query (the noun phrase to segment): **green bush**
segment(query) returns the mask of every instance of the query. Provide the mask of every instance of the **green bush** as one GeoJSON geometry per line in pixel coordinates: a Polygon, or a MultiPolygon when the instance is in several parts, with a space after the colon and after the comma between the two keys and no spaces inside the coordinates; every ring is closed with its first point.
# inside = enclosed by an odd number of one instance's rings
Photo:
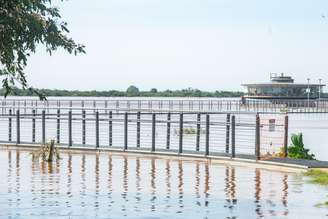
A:
{"type": "Polygon", "coordinates": [[[315,158],[314,154],[310,154],[308,149],[304,148],[303,137],[302,133],[298,133],[300,134],[292,134],[291,138],[292,144],[292,145],[288,147],[288,157],[292,158],[301,159],[307,159],[311,160],[315,159],[315,158]]]}

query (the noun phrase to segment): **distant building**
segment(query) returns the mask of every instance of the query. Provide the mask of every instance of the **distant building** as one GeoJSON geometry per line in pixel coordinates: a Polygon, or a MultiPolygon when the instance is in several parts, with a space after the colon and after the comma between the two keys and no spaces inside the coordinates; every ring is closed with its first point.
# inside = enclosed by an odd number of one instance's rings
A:
{"type": "Polygon", "coordinates": [[[289,76],[285,76],[282,72],[280,75],[274,74],[270,74],[270,83],[260,83],[242,84],[242,86],[246,87],[248,92],[245,98],[258,99],[307,99],[309,94],[309,99],[317,99],[319,96],[319,92],[321,92],[324,85],[322,84],[298,83],[294,83],[294,79],[289,76]]]}

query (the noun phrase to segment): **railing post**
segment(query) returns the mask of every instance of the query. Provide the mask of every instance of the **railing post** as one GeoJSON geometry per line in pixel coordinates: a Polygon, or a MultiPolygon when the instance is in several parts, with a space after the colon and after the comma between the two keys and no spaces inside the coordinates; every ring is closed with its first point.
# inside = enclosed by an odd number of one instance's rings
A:
{"type": "Polygon", "coordinates": [[[227,114],[226,119],[226,146],[225,151],[228,155],[229,152],[230,138],[230,114],[227,114]]]}
{"type": "Polygon", "coordinates": [[[155,150],[155,145],[156,141],[155,143],[156,137],[156,115],[154,112],[152,115],[152,140],[151,151],[154,152],[155,150]]]}
{"type": "Polygon", "coordinates": [[[68,145],[69,147],[72,146],[73,142],[72,141],[72,111],[70,110],[68,114],[68,145]]]}
{"type": "Polygon", "coordinates": [[[137,139],[136,145],[138,149],[140,146],[140,125],[141,113],[139,112],[137,112],[137,137],[136,141],[137,139]]]}
{"type": "Polygon", "coordinates": [[[42,110],[42,144],[45,144],[46,142],[46,121],[45,110],[42,110]]]}
{"type": "Polygon", "coordinates": [[[235,154],[236,156],[235,151],[235,116],[234,114],[231,118],[231,158],[235,158],[235,154]]]}
{"type": "Polygon", "coordinates": [[[170,149],[170,141],[171,125],[171,116],[170,112],[168,112],[167,117],[167,128],[166,143],[166,149],[170,149]]]}
{"type": "Polygon", "coordinates": [[[255,138],[255,156],[256,160],[259,160],[260,158],[260,117],[258,113],[256,115],[256,121],[255,138]]]}
{"type": "Polygon", "coordinates": [[[200,136],[201,120],[201,115],[199,112],[197,115],[196,133],[196,151],[199,151],[200,147],[200,136]]]}
{"type": "Polygon", "coordinates": [[[20,110],[17,110],[16,113],[16,144],[20,144],[20,110]]]}
{"type": "Polygon", "coordinates": [[[12,140],[12,109],[9,109],[9,113],[8,126],[8,139],[10,143],[12,140]]]}
{"type": "Polygon", "coordinates": [[[288,119],[288,115],[286,115],[284,119],[284,157],[287,157],[288,155],[288,149],[287,151],[288,147],[288,125],[289,121],[288,119]]]}
{"type": "Polygon", "coordinates": [[[206,156],[209,155],[209,140],[210,124],[210,115],[207,114],[206,117],[206,131],[205,146],[205,154],[206,156]]]}
{"type": "Polygon", "coordinates": [[[109,145],[111,148],[112,144],[112,123],[113,125],[112,120],[112,111],[110,111],[109,114],[109,134],[108,132],[109,136],[109,145]]]}
{"type": "Polygon", "coordinates": [[[129,113],[125,112],[124,117],[124,150],[127,150],[128,148],[128,114],[129,113]]]}
{"type": "Polygon", "coordinates": [[[57,144],[60,144],[60,109],[57,109],[57,117],[56,122],[57,124],[56,137],[57,144]]]}
{"type": "Polygon", "coordinates": [[[86,111],[84,110],[82,110],[82,144],[85,145],[86,143],[86,111]]]}
{"type": "Polygon", "coordinates": [[[179,146],[178,153],[182,153],[183,151],[183,113],[180,113],[179,126],[179,146]]]}
{"type": "Polygon", "coordinates": [[[35,116],[36,118],[36,112],[34,108],[32,111],[32,143],[35,143],[35,139],[36,127],[36,121],[35,116]]]}
{"type": "Polygon", "coordinates": [[[95,114],[95,128],[96,142],[95,141],[96,145],[96,148],[99,148],[99,111],[96,111],[95,114]]]}

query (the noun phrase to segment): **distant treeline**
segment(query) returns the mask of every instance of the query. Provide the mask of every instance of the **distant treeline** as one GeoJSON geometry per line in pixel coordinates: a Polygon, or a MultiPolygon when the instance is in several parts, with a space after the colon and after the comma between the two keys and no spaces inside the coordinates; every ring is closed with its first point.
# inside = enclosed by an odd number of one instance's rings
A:
{"type": "MultiPolygon", "coordinates": [[[[159,91],[155,88],[153,88],[149,91],[141,91],[135,86],[131,86],[125,91],[112,90],[104,91],[98,91],[94,90],[90,91],[68,90],[48,89],[35,89],[36,91],[45,95],[46,96],[75,96],[98,97],[240,97],[245,93],[237,91],[216,91],[212,92],[206,91],[202,91],[198,89],[190,88],[179,90],[171,90],[159,91]]],[[[31,90],[25,90],[17,88],[13,88],[13,89],[10,95],[17,96],[36,96],[37,94],[31,90]]],[[[4,90],[0,88],[0,95],[4,96],[4,90]]]]}

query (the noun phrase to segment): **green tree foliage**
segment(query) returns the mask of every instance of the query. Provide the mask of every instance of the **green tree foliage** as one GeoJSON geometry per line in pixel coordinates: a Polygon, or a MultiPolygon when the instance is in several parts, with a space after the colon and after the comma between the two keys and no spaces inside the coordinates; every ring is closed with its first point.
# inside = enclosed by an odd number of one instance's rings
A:
{"type": "MultiPolygon", "coordinates": [[[[205,91],[201,91],[197,89],[193,89],[192,91],[185,92],[189,89],[177,90],[173,91],[171,90],[157,91],[158,92],[148,91],[141,91],[134,89],[129,89],[130,91],[129,93],[122,91],[115,90],[103,91],[98,91],[94,90],[90,91],[68,90],[46,89],[35,89],[38,93],[42,93],[47,96],[74,96],[97,97],[122,97],[127,96],[134,97],[132,96],[153,97],[204,97],[208,98],[213,97],[240,97],[244,94],[242,92],[222,91],[211,92],[205,91]],[[134,90],[133,92],[130,90],[134,90]]],[[[37,94],[28,89],[20,89],[14,86],[10,95],[21,96],[33,96],[37,95],[37,94]]],[[[5,89],[0,89],[0,95],[5,95],[5,89]]]]}
{"type": "Polygon", "coordinates": [[[304,146],[302,133],[298,133],[300,134],[292,134],[291,138],[292,144],[292,145],[288,147],[288,157],[292,158],[303,159],[308,159],[312,160],[314,159],[314,155],[309,153],[309,149],[306,149],[304,146]]]}
{"type": "Polygon", "coordinates": [[[136,86],[132,85],[128,87],[126,92],[127,96],[139,96],[139,90],[136,86]]]}
{"type": "Polygon", "coordinates": [[[0,76],[2,76],[2,84],[5,96],[12,92],[13,87],[18,84],[24,89],[27,89],[43,97],[38,91],[28,86],[24,70],[27,64],[28,58],[31,53],[35,53],[37,46],[42,44],[50,55],[60,47],[72,54],[84,53],[84,46],[80,44],[75,43],[75,41],[67,36],[69,32],[66,22],[61,19],[59,9],[51,4],[52,0],[0,0],[0,76]]]}

